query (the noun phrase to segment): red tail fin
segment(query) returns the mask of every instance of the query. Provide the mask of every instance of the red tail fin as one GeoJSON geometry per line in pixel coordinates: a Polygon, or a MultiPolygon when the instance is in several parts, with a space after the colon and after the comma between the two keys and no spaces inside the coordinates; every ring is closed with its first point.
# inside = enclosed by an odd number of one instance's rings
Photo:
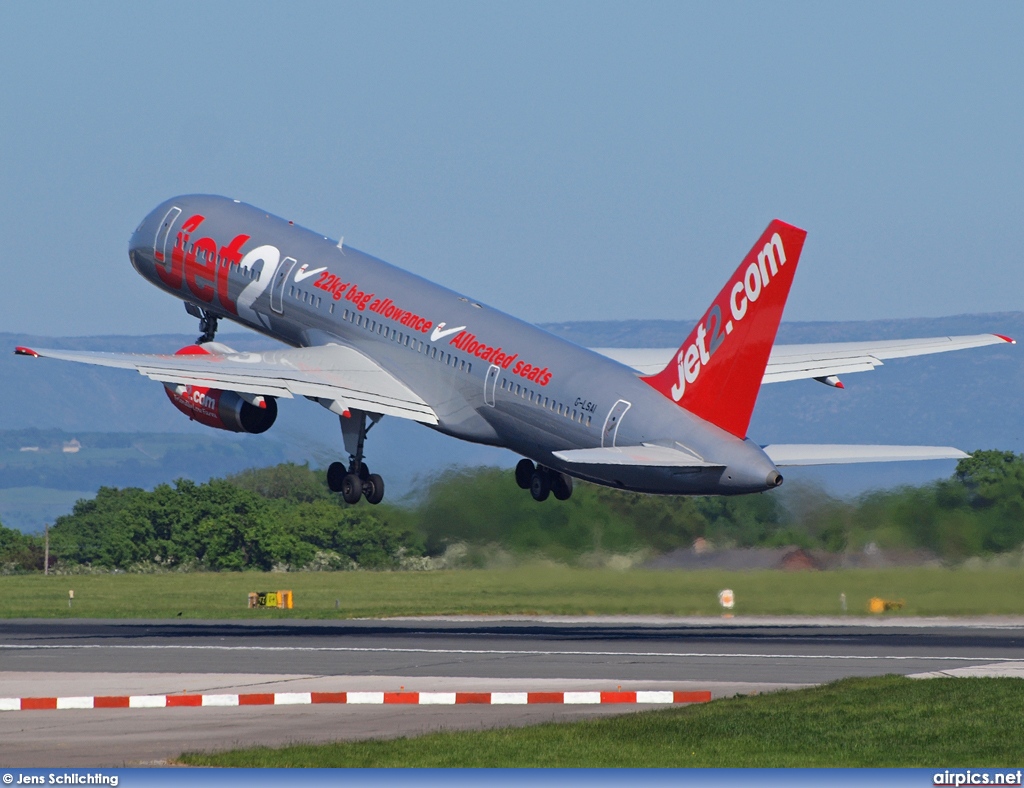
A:
{"type": "Polygon", "coordinates": [[[665,369],[656,375],[644,378],[646,382],[690,412],[744,439],[806,235],[805,231],[775,219],[768,227],[665,369]]]}

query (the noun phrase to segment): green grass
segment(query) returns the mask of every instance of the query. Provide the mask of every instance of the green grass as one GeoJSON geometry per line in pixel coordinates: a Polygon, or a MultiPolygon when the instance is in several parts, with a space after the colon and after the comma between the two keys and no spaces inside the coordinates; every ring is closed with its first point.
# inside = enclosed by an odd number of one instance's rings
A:
{"type": "Polygon", "coordinates": [[[467,570],[424,572],[195,573],[39,576],[0,576],[0,617],[165,618],[181,615],[190,618],[321,618],[459,614],[631,614],[720,616],[717,593],[725,587],[736,591],[736,615],[839,615],[839,593],[846,593],[850,615],[865,615],[868,598],[905,599],[904,609],[886,616],[1024,615],[1024,571],[1015,569],[955,570],[928,568],[787,573],[776,571],[742,572],[705,571],[595,570],[538,566],[498,570],[467,570]],[[246,610],[247,592],[291,589],[296,597],[294,610],[246,610]],[[74,607],[68,608],[68,589],[75,590],[74,607]]]}
{"type": "Polygon", "coordinates": [[[179,762],[199,766],[260,767],[874,767],[1016,767],[1024,758],[1024,682],[1017,679],[955,679],[917,680],[888,676],[879,678],[849,679],[810,689],[720,700],[705,705],[630,714],[607,719],[485,731],[436,733],[415,738],[239,750],[219,754],[187,753],[179,762]]]}

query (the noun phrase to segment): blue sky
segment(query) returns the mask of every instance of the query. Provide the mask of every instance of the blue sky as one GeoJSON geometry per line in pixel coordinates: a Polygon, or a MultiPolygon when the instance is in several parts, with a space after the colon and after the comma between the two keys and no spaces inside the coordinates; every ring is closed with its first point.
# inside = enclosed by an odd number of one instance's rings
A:
{"type": "Polygon", "coordinates": [[[506,3],[50,3],[5,3],[0,24],[0,233],[7,288],[0,331],[51,334],[194,332],[195,323],[176,302],[143,281],[127,264],[126,241],[139,220],[162,199],[183,192],[213,192],[243,199],[532,321],[687,317],[700,315],[768,221],[777,216],[806,228],[810,234],[786,314],[788,320],[866,319],[1022,309],[1024,66],[1024,5],[1011,3],[506,3]]]}

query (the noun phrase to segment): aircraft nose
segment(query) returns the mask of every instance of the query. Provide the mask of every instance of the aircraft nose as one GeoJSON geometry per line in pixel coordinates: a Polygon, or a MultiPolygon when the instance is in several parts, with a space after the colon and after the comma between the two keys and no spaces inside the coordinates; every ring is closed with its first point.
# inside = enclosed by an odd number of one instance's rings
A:
{"type": "Polygon", "coordinates": [[[142,232],[145,222],[144,222],[134,231],[129,240],[129,255],[141,249],[142,241],[142,232]]]}
{"type": "Polygon", "coordinates": [[[141,274],[145,275],[144,269],[148,260],[152,256],[154,249],[155,223],[159,220],[154,218],[154,214],[150,213],[142,220],[129,239],[128,250],[130,260],[134,268],[141,274]]]}

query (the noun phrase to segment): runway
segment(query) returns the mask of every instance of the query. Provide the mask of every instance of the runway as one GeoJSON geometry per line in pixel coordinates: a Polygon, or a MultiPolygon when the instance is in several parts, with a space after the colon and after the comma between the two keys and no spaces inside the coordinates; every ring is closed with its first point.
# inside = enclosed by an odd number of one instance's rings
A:
{"type": "MultiPolygon", "coordinates": [[[[337,692],[380,691],[505,692],[652,690],[710,690],[715,697],[816,684],[848,676],[1024,672],[1024,619],[958,620],[573,618],[544,617],[281,622],[86,620],[7,620],[0,623],[0,697],[205,692],[337,692]]],[[[0,712],[0,766],[116,765],[167,760],[187,749],[218,749],[249,744],[405,735],[443,728],[475,728],[618,713],[643,707],[598,707],[275,707],[232,708],[112,709],[0,712]]]]}

